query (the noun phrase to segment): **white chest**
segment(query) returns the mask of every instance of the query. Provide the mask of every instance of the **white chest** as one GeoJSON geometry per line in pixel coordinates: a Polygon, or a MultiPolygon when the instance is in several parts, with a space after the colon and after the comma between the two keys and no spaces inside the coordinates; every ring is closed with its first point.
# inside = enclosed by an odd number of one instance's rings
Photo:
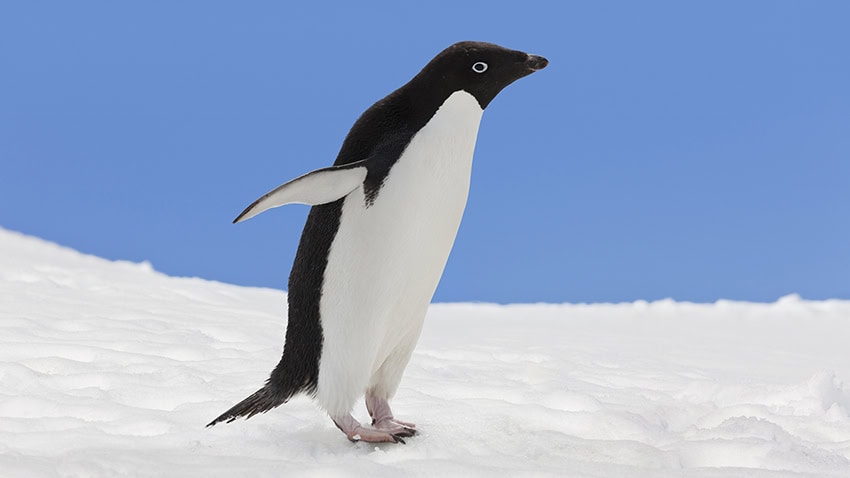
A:
{"type": "Polygon", "coordinates": [[[439,280],[455,238],[467,200],[473,154],[482,111],[474,97],[462,90],[450,96],[426,125],[414,136],[398,161],[393,165],[373,204],[367,208],[362,189],[355,190],[345,200],[339,230],[331,248],[326,277],[326,287],[337,281],[346,281],[345,285],[339,284],[341,295],[374,313],[389,313],[398,307],[427,305],[439,280]]]}
{"type": "MultiPolygon", "coordinates": [[[[456,236],[468,196],[472,159],[482,110],[472,95],[459,90],[450,96],[426,125],[412,139],[399,160],[392,167],[373,204],[367,208],[362,186],[345,198],[338,231],[331,247],[325,272],[320,309],[325,344],[354,343],[358,352],[345,355],[345,368],[353,374],[361,368],[354,362],[362,361],[367,373],[402,344],[416,341],[428,306],[441,276],[456,236]]],[[[340,351],[323,348],[322,368],[331,367],[330,363],[340,351]]]]}
{"type": "Polygon", "coordinates": [[[335,320],[336,315],[364,314],[363,321],[383,323],[412,320],[420,323],[441,276],[456,236],[468,195],[473,153],[482,111],[474,97],[462,90],[451,95],[430,120],[413,138],[386,178],[374,203],[367,208],[362,188],[353,191],[345,200],[339,229],[331,249],[325,274],[322,314],[323,325],[335,320]]]}

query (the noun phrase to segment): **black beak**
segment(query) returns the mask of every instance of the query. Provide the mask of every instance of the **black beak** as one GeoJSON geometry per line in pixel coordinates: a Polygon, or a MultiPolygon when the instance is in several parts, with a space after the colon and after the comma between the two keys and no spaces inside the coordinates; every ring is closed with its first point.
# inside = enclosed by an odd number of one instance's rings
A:
{"type": "Polygon", "coordinates": [[[542,69],[546,67],[549,63],[547,59],[541,56],[535,55],[528,55],[528,58],[526,62],[526,66],[532,71],[537,71],[542,69]]]}

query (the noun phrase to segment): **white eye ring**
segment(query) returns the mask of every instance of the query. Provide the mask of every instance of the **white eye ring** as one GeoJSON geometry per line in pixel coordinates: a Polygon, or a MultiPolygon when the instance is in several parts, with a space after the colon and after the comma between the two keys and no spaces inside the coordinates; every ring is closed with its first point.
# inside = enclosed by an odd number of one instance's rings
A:
{"type": "Polygon", "coordinates": [[[488,67],[487,63],[478,61],[472,65],[472,70],[477,73],[484,73],[488,68],[488,67]]]}

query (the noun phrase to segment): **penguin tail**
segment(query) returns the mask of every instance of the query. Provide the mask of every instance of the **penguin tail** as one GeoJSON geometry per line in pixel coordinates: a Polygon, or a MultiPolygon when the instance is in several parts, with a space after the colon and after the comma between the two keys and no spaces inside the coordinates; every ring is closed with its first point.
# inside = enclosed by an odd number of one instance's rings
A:
{"type": "Polygon", "coordinates": [[[255,415],[266,412],[276,407],[285,403],[291,398],[292,394],[282,394],[274,389],[272,385],[267,383],[264,387],[243,400],[207,424],[206,427],[210,427],[218,423],[223,422],[231,423],[240,417],[250,418],[255,415]]]}

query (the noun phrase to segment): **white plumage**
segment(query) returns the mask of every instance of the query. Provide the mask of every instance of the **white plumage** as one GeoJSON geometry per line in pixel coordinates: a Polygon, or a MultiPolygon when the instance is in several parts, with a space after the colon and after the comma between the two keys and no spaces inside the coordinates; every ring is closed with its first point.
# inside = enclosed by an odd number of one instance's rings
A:
{"type": "Polygon", "coordinates": [[[357,399],[369,389],[376,396],[387,399],[394,394],[420,334],[426,311],[443,271],[457,233],[468,196],[472,161],[482,110],[475,98],[465,91],[457,91],[446,100],[427,124],[414,137],[390,171],[374,203],[367,208],[362,184],[345,197],[339,230],[330,249],[320,307],[324,341],[321,355],[317,393],[317,401],[332,416],[348,414],[357,399]]]}

